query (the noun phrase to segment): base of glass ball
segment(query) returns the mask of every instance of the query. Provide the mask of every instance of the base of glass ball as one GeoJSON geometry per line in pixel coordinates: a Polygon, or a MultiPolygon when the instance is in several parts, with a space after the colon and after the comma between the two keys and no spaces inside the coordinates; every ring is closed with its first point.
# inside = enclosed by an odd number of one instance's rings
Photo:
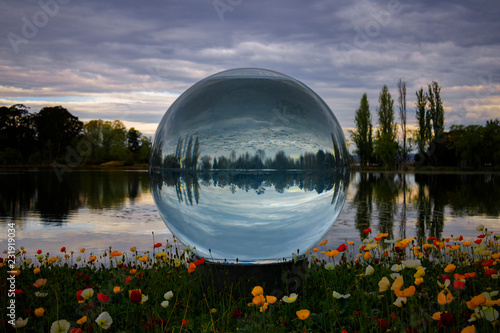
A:
{"type": "MultiPolygon", "coordinates": [[[[261,286],[264,290],[265,295],[275,296],[279,300],[285,295],[292,293],[300,293],[306,276],[309,262],[307,256],[299,256],[294,260],[279,262],[257,264],[217,262],[213,262],[207,261],[197,267],[193,274],[193,278],[199,279],[202,285],[205,290],[211,289],[215,291],[223,292],[227,294],[231,293],[234,297],[252,297],[251,290],[256,286],[261,286]]],[[[190,260],[195,261],[200,259],[197,255],[192,255],[190,260]]]]}

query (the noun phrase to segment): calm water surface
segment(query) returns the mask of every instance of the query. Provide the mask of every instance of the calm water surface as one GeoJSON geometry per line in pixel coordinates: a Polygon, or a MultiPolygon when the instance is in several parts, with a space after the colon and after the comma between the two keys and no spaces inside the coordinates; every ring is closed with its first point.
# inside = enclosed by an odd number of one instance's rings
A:
{"type": "MultiPolygon", "coordinates": [[[[143,251],[152,249],[154,232],[154,242],[173,242],[173,236],[160,218],[149,189],[148,173],[144,171],[74,171],[64,174],[62,182],[52,170],[0,170],[0,228],[3,235],[0,239],[0,251],[7,248],[7,224],[14,222],[16,226],[16,247],[24,246],[30,254],[39,249],[55,255],[63,245],[69,250],[77,251],[84,246],[88,252],[101,253],[111,245],[114,249],[125,251],[134,246],[143,251]]],[[[423,238],[433,236],[463,235],[471,240],[477,234],[476,227],[482,224],[496,232],[500,232],[500,174],[407,174],[385,173],[351,173],[346,204],[337,221],[324,237],[329,240],[332,249],[345,239],[360,241],[363,229],[370,227],[375,233],[388,232],[392,238],[411,237],[423,238]]],[[[253,187],[240,184],[228,184],[228,189],[235,192],[254,191],[253,187]]],[[[196,197],[189,198],[189,193],[185,191],[185,205],[196,205],[196,197]]],[[[280,191],[297,190],[296,186],[284,187],[280,191]]],[[[318,189],[316,195],[322,195],[324,189],[318,189]]]]}

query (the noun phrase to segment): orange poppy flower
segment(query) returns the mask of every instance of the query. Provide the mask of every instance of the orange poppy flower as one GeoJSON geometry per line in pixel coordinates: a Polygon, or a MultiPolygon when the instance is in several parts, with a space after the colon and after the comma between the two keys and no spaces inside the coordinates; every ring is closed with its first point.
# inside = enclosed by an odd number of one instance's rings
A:
{"type": "Polygon", "coordinates": [[[395,295],[398,297],[404,298],[405,297],[410,297],[414,295],[416,290],[414,286],[410,286],[410,287],[405,289],[401,291],[402,290],[394,290],[395,295]]]}
{"type": "Polygon", "coordinates": [[[297,315],[299,319],[304,320],[308,318],[310,314],[310,311],[306,309],[304,309],[297,311],[296,314],[297,315]]]}

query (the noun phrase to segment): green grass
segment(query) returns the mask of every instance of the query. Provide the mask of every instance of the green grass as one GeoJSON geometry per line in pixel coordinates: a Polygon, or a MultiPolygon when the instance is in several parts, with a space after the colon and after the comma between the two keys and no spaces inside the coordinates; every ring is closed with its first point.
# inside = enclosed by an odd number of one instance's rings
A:
{"type": "Polygon", "coordinates": [[[111,248],[96,256],[76,248],[74,253],[66,250],[56,254],[34,254],[19,252],[15,258],[20,273],[15,277],[16,296],[10,297],[9,262],[4,258],[1,269],[1,307],[6,310],[0,330],[6,332],[14,331],[8,316],[10,300],[15,300],[15,318],[29,319],[24,327],[16,329],[20,332],[50,332],[58,320],[70,326],[68,332],[80,329],[84,332],[290,332],[459,332],[500,332],[498,316],[499,298],[498,270],[500,265],[500,236],[483,229],[478,234],[485,235],[480,244],[468,245],[459,239],[429,240],[427,245],[417,244],[411,239],[393,241],[367,233],[363,248],[359,249],[346,240],[344,251],[334,251],[340,244],[323,244],[308,253],[310,264],[303,280],[290,277],[290,282],[301,284],[296,300],[290,303],[284,302],[281,297],[289,292],[274,293],[279,297],[274,301],[271,295],[258,296],[257,282],[241,295],[236,292],[239,286],[229,284],[219,290],[210,284],[207,274],[198,265],[194,272],[189,273],[189,253],[165,243],[143,254],[133,249],[114,254],[111,248]],[[112,319],[112,324],[105,330],[95,320],[105,311],[112,319]],[[422,284],[416,281],[414,264],[423,267],[425,271],[422,284]],[[398,274],[403,277],[403,284],[396,292],[396,278],[390,274],[398,274]],[[406,302],[399,305],[394,304],[402,292],[407,293],[406,302]],[[380,291],[380,285],[384,277],[388,279],[388,290],[380,291]],[[84,289],[87,299],[78,302],[76,294],[84,289]],[[165,308],[165,294],[170,291],[173,295],[165,308]],[[139,289],[142,296],[136,292],[129,296],[129,292],[139,289]],[[108,301],[104,302],[100,294],[107,295],[108,301]],[[37,293],[46,293],[46,297],[37,297],[37,293]],[[446,312],[439,320],[437,312],[446,312]],[[296,313],[300,310],[309,310],[302,312],[302,318],[296,313]],[[334,292],[345,296],[337,299],[334,292]],[[446,288],[446,278],[448,274],[449,284],[446,288]],[[266,300],[267,304],[258,301],[266,300]]]}

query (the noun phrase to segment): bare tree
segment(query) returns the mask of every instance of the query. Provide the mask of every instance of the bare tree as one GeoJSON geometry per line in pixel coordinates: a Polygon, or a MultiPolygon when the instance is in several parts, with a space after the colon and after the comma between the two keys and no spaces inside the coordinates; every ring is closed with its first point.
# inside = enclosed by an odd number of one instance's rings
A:
{"type": "Polygon", "coordinates": [[[402,149],[403,164],[406,164],[408,154],[406,142],[407,142],[407,134],[406,125],[407,121],[406,102],[406,82],[399,78],[398,84],[398,88],[399,96],[398,100],[399,104],[398,105],[401,124],[402,133],[403,139],[403,151],[402,149]]]}

